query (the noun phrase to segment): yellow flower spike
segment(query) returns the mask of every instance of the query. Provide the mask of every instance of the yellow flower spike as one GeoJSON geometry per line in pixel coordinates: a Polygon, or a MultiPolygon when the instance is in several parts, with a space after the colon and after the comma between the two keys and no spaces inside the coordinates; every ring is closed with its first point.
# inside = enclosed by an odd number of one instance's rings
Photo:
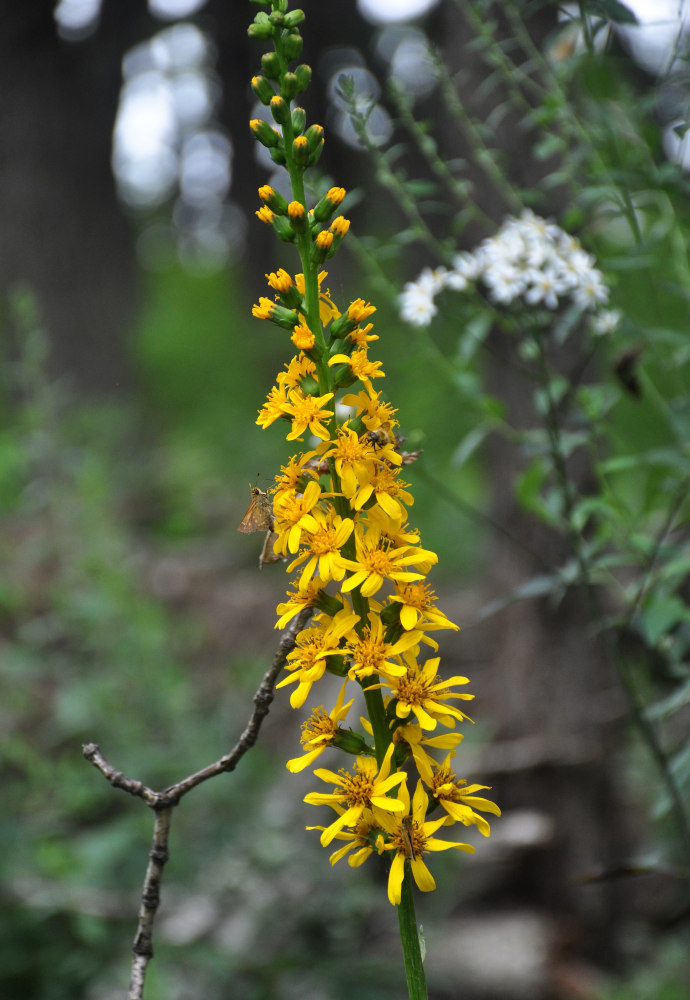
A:
{"type": "Polygon", "coordinates": [[[355,826],[367,808],[377,817],[381,814],[403,811],[404,807],[401,801],[388,796],[388,792],[406,782],[407,775],[403,772],[390,773],[393,746],[391,743],[377,775],[375,759],[359,756],[352,774],[344,770],[337,773],[324,769],[316,769],[313,775],[336,786],[332,793],[309,793],[304,799],[305,803],[317,805],[325,804],[330,806],[345,805],[346,809],[329,827],[325,828],[320,838],[322,846],[327,846],[345,826],[355,826]]]}

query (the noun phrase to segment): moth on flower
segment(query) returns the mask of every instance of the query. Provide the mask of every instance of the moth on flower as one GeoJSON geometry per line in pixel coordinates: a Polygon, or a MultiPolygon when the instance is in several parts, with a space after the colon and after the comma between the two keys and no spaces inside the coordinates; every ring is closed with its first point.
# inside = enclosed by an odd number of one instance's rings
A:
{"type": "Polygon", "coordinates": [[[251,500],[248,508],[237,530],[242,533],[252,533],[256,531],[267,531],[259,561],[260,570],[266,564],[276,563],[282,560],[282,555],[274,553],[274,544],[278,536],[274,529],[274,520],[271,500],[268,493],[250,485],[251,493],[251,500]]]}

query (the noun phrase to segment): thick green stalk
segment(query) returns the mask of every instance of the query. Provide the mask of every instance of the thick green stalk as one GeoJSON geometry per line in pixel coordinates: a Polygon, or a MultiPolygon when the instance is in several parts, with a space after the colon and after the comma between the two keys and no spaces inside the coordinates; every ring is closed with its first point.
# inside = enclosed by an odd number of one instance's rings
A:
{"type": "Polygon", "coordinates": [[[401,901],[398,907],[398,914],[400,934],[405,967],[408,990],[410,1000],[427,1000],[428,997],[418,928],[416,920],[410,870],[407,866],[401,889],[401,901]]]}

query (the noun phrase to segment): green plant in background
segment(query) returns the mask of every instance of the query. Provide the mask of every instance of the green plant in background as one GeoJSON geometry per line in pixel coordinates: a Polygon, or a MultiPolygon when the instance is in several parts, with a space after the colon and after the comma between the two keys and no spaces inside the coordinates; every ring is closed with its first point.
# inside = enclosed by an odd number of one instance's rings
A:
{"type": "Polygon", "coordinates": [[[290,176],[291,202],[267,185],[258,190],[265,205],[256,214],[299,252],[302,270],[294,279],[283,268],[266,276],[276,299],[261,298],[253,314],[289,331],[299,353],[284,367],[256,421],[263,428],[281,420],[288,423],[287,439],[301,441],[308,431],[320,442],[312,450],[297,454],[284,466],[270,498],[256,490],[241,530],[267,529],[269,546],[261,561],[289,558],[288,572],[299,571],[286,602],[278,606],[280,627],[306,608],[317,612],[310,626],[300,631],[288,659],[289,676],[277,686],[296,684],[290,703],[298,709],[326,671],[346,678],[333,710],[315,709],[302,727],[303,756],[289,761],[290,771],[302,770],[330,746],[357,756],[352,771],[317,769],[315,775],[334,787],[332,792],[309,792],[305,802],[333,807],[337,818],[321,830],[321,843],[346,842],[331,857],[332,864],[349,854],[349,864],[356,868],[375,852],[389,857],[388,898],[397,906],[409,996],[426,997],[422,952],[414,912],[411,879],[424,892],[436,887],[423,856],[449,847],[472,852],[472,846],[435,837],[440,828],[458,823],[476,826],[488,836],[489,824],[476,810],[500,814],[494,803],[475,794],[485,788],[457,778],[450,762],[460,735],[433,735],[440,725],[450,730],[467,716],[452,703],[472,697],[457,689],[468,682],[466,677],[438,678],[439,657],[426,657],[426,648],[439,649],[429,632],[454,627],[435,606],[435,596],[424,581],[437,556],[421,547],[419,534],[407,524],[407,508],[414,500],[399,475],[403,463],[394,409],[373,386],[384,374],[379,363],[368,358],[374,307],[357,298],[341,313],[323,286],[325,261],[334,255],[350,224],[345,218],[332,219],[346,192],[333,187],[309,210],[305,190],[305,172],[317,162],[323,143],[323,128],[307,124],[304,109],[289,104],[307,88],[312,71],[305,65],[288,68],[301,52],[301,10],[289,11],[287,0],[254,1],[270,10],[257,13],[249,35],[273,43],[251,85],[260,102],[269,108],[275,125],[258,118],[251,122],[252,132],[290,176]],[[368,715],[364,735],[340,727],[353,701],[344,702],[348,680],[363,690],[368,715]],[[429,747],[449,750],[441,765],[429,753],[429,747]]]}
{"type": "Polygon", "coordinates": [[[398,84],[388,89],[402,127],[426,166],[427,176],[410,176],[399,142],[386,150],[368,128],[369,110],[350,79],[341,79],[340,96],[347,103],[357,135],[376,165],[376,177],[394,198],[407,225],[393,243],[422,246],[431,264],[400,293],[379,263],[391,257],[371,241],[352,241],[357,254],[397,303],[412,332],[476,422],[457,444],[455,467],[484,462],[487,443],[500,437],[521,461],[511,487],[522,509],[561,540],[559,562],[541,551],[542,571],[493,604],[493,611],[516,600],[546,597],[556,606],[570,590],[584,590],[594,635],[607,662],[617,670],[633,721],[662,780],[647,775],[644,781],[658,792],[650,810],[666,818],[664,853],[679,864],[678,879],[687,878],[690,865],[690,744],[683,721],[690,699],[689,517],[690,513],[690,396],[688,322],[690,295],[688,180],[677,166],[660,159],[658,128],[650,114],[656,93],[639,97],[614,52],[612,25],[636,23],[625,3],[580,3],[578,15],[538,44],[526,23],[548,4],[521,5],[510,0],[455,0],[475,35],[470,49],[484,65],[482,118],[472,111],[474,94],[461,96],[463,70],[454,77],[441,55],[430,49],[441,107],[463,140],[465,158],[440,155],[448,140],[416,115],[413,101],[398,84]],[[487,373],[491,360],[511,371],[532,405],[519,424],[510,413],[511,402],[489,394],[487,373]],[[514,183],[497,122],[513,126],[538,183],[531,187],[514,183]],[[511,215],[489,213],[467,195],[479,181],[511,215]],[[562,205],[562,227],[535,214],[562,205]],[[487,234],[479,246],[471,226],[487,234]]]}

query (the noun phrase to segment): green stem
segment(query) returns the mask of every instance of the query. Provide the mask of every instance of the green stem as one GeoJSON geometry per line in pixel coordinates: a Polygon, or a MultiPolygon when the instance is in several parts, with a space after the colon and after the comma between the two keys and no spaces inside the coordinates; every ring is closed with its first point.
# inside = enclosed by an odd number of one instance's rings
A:
{"type": "Polygon", "coordinates": [[[399,927],[409,996],[410,1000],[427,1000],[428,995],[420,943],[420,937],[416,920],[413,895],[411,873],[407,865],[401,889],[401,901],[398,907],[399,927]]]}

